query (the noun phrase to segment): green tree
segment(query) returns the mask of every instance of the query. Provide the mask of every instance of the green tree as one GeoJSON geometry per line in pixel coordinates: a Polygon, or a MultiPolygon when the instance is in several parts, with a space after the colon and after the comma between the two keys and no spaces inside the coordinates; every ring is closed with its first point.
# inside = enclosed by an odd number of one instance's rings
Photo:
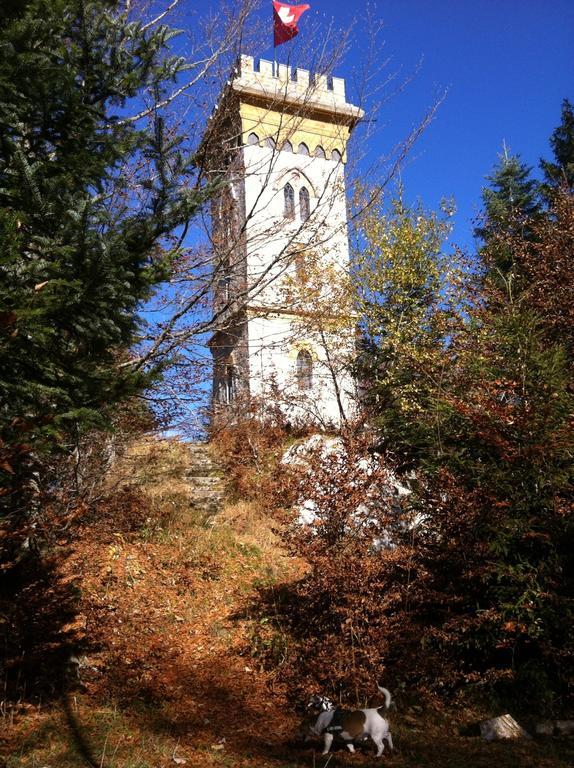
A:
{"type": "Polygon", "coordinates": [[[550,144],[553,151],[555,163],[541,159],[540,166],[545,176],[545,182],[543,186],[543,191],[546,197],[564,183],[571,192],[574,188],[574,107],[567,98],[562,102],[561,123],[554,131],[550,139],[550,144]]]}
{"type": "Polygon", "coordinates": [[[407,206],[399,196],[387,207],[371,208],[362,219],[359,241],[362,247],[354,254],[353,278],[357,295],[357,309],[361,319],[364,349],[357,362],[357,375],[362,382],[367,400],[374,409],[383,440],[409,463],[418,450],[427,451],[434,429],[433,405],[434,387],[439,385],[446,362],[445,345],[464,306],[465,279],[463,266],[456,253],[448,256],[441,250],[451,230],[450,216],[453,210],[446,205],[443,215],[427,211],[419,204],[407,206]],[[419,418],[421,409],[430,416],[428,420],[419,418]]]}
{"type": "Polygon", "coordinates": [[[490,175],[486,177],[490,185],[482,190],[483,211],[481,224],[475,228],[475,236],[481,239],[485,246],[489,246],[487,268],[498,275],[498,279],[518,282],[509,249],[504,242],[505,237],[519,236],[527,240],[532,238],[531,223],[541,212],[541,203],[538,183],[531,176],[531,168],[524,164],[517,155],[510,155],[505,146],[497,164],[490,175]],[[491,246],[496,240],[496,247],[491,246]]]}
{"type": "Polygon", "coordinates": [[[0,430],[7,508],[22,508],[20,467],[30,464],[30,456],[61,442],[68,431],[105,423],[105,410],[143,388],[157,371],[146,372],[117,364],[121,355],[137,338],[140,327],[138,307],[168,273],[173,255],[166,246],[166,235],[189,220],[205,195],[185,185],[193,173],[193,159],[185,149],[183,137],[169,127],[155,107],[165,102],[187,65],[169,50],[175,31],[160,23],[145,24],[128,19],[125,4],[110,0],[28,0],[5,6],[0,38],[0,430]],[[130,117],[134,108],[140,119],[130,117]]]}

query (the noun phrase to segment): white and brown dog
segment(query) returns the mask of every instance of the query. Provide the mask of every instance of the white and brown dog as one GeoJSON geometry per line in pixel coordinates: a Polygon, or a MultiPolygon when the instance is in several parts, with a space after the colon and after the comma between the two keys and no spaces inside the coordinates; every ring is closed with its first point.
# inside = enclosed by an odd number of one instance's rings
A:
{"type": "Polygon", "coordinates": [[[382,707],[356,710],[347,710],[336,708],[325,708],[321,705],[321,710],[318,715],[316,709],[322,701],[328,705],[332,703],[324,697],[313,696],[308,706],[315,709],[315,713],[306,719],[304,726],[306,741],[315,738],[323,738],[323,755],[329,752],[335,738],[342,739],[351,753],[355,753],[355,743],[370,738],[377,748],[377,757],[382,755],[385,747],[384,740],[388,742],[389,748],[394,749],[388,721],[383,717],[383,713],[389,708],[391,701],[391,694],[387,689],[377,685],[378,690],[385,696],[385,703],[382,707]]]}

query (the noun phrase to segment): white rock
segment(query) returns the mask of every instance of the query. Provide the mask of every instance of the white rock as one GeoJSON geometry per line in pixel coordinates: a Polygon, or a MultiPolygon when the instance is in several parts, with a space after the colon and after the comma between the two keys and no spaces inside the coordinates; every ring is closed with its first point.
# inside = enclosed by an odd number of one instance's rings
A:
{"type": "Polygon", "coordinates": [[[480,731],[483,738],[488,742],[505,739],[532,738],[514,719],[509,713],[505,715],[481,722],[480,725],[480,731]]]}
{"type": "Polygon", "coordinates": [[[307,499],[297,508],[297,523],[300,525],[310,525],[314,524],[318,517],[318,507],[315,501],[311,499],[307,499]]]}
{"type": "Polygon", "coordinates": [[[319,434],[314,434],[302,442],[292,445],[283,455],[281,462],[284,465],[298,466],[303,468],[309,466],[309,460],[311,456],[319,455],[320,458],[324,459],[332,455],[344,457],[345,453],[343,441],[337,437],[329,437],[319,434]]]}

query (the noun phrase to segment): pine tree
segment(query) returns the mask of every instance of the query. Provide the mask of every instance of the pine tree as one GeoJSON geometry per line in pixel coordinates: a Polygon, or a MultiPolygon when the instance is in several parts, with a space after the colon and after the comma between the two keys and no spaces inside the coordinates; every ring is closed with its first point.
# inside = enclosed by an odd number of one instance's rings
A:
{"type": "Polygon", "coordinates": [[[494,236],[501,233],[525,234],[523,228],[524,222],[540,212],[540,203],[537,182],[531,178],[531,169],[520,160],[519,156],[509,154],[505,146],[497,164],[490,175],[486,177],[489,184],[482,192],[484,224],[475,229],[475,235],[486,243],[494,236]]]}
{"type": "Polygon", "coordinates": [[[531,176],[531,169],[523,163],[517,155],[510,155],[505,145],[502,153],[499,157],[499,161],[487,179],[490,185],[482,190],[483,214],[481,225],[475,228],[474,235],[483,241],[487,269],[493,274],[497,274],[500,284],[504,283],[513,290],[520,286],[521,276],[517,274],[507,242],[509,238],[519,237],[529,241],[532,236],[531,224],[541,213],[542,209],[538,184],[531,176]]]}
{"type": "Polygon", "coordinates": [[[154,373],[118,365],[118,356],[136,341],[141,326],[137,309],[169,271],[171,257],[164,238],[176,227],[186,223],[202,201],[202,195],[187,188],[184,181],[193,173],[192,158],[184,151],[183,138],[168,128],[156,111],[150,110],[151,119],[129,120],[129,109],[160,101],[187,65],[181,57],[170,55],[169,44],[176,32],[163,25],[148,26],[128,20],[124,4],[111,0],[30,0],[5,6],[0,35],[0,443],[3,452],[4,500],[10,509],[18,506],[20,458],[61,442],[67,431],[105,422],[105,410],[143,388],[154,373]]]}
{"type": "Polygon", "coordinates": [[[562,122],[554,131],[550,139],[550,144],[553,151],[555,161],[554,163],[541,159],[540,164],[545,176],[544,193],[547,198],[556,188],[564,183],[570,191],[574,191],[574,106],[565,98],[562,105],[562,122]]]}

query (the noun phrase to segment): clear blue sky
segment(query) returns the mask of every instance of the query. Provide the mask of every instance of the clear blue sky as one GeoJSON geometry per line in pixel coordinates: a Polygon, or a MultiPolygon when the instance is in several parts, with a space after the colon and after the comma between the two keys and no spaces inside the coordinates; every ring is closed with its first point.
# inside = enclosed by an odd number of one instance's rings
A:
{"type": "MultiPolygon", "coordinates": [[[[564,96],[574,100],[574,0],[390,0],[377,4],[377,13],[384,21],[382,57],[392,56],[391,67],[402,66],[405,73],[412,70],[423,55],[422,70],[405,91],[386,106],[371,152],[381,154],[406,135],[440,90],[448,87],[447,99],[414,150],[402,175],[408,198],[420,197],[427,207],[436,207],[442,197],[454,197],[458,208],[454,240],[464,246],[472,246],[472,221],[480,209],[480,191],[501,150],[503,139],[512,152],[519,153],[525,162],[536,167],[541,156],[551,156],[548,139],[560,120],[560,107],[564,96]]],[[[277,49],[278,60],[284,60],[290,46],[295,46],[291,56],[296,60],[298,47],[307,44],[306,33],[317,20],[334,18],[336,26],[344,29],[368,4],[362,0],[353,4],[343,0],[310,0],[311,10],[301,18],[299,38],[277,49]]],[[[349,55],[337,73],[346,77],[361,60],[365,31],[358,25],[349,55]]],[[[271,48],[257,52],[266,59],[273,53],[271,48]]],[[[262,25],[269,18],[265,9],[261,13],[262,25]]]]}

